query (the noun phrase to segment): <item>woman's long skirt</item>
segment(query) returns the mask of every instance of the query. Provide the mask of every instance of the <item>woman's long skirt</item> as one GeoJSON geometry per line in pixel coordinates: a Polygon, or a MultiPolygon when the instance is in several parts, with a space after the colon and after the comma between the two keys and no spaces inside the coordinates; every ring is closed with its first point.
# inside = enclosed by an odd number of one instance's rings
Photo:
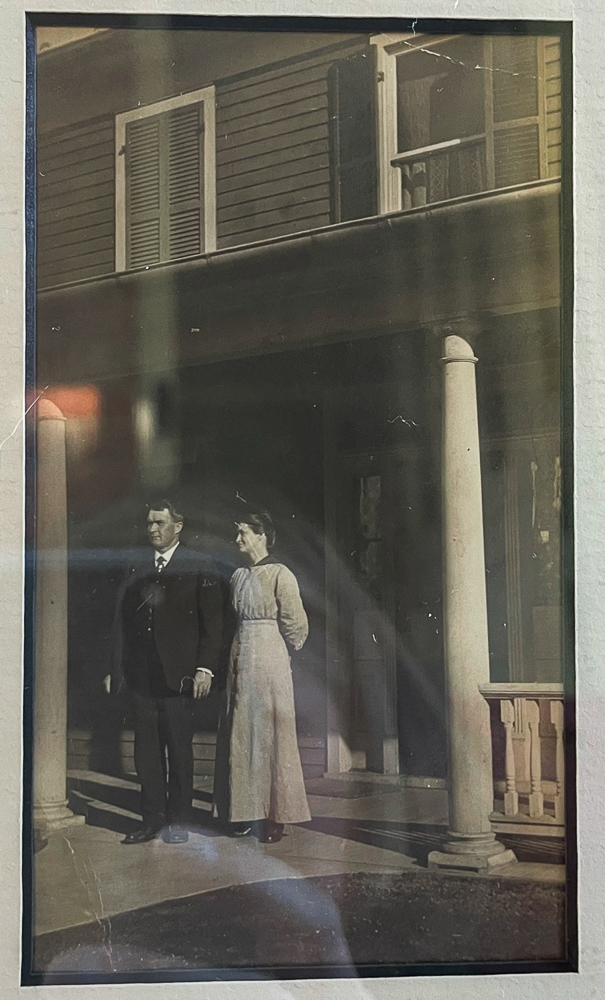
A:
{"type": "Polygon", "coordinates": [[[219,724],[214,787],[214,811],[222,820],[236,823],[268,819],[278,823],[298,823],[310,820],[297,741],[292,676],[288,651],[275,620],[242,620],[232,646],[225,701],[219,724]]]}

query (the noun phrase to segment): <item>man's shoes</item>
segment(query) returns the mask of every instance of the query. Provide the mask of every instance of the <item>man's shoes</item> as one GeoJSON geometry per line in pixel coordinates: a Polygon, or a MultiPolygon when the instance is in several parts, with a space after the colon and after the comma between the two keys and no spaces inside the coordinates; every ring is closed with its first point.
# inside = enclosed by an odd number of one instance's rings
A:
{"type": "Polygon", "coordinates": [[[171,844],[183,844],[188,842],[189,837],[189,833],[186,827],[172,823],[164,832],[164,842],[171,844]]]}
{"type": "Polygon", "coordinates": [[[147,825],[136,830],[126,836],[121,842],[122,844],[129,845],[141,844],[146,843],[158,838],[160,836],[161,828],[159,828],[147,825]]]}
{"type": "Polygon", "coordinates": [[[277,843],[282,839],[284,831],[284,824],[276,823],[270,820],[265,820],[259,837],[259,842],[268,844],[277,843]]]}
{"type": "Polygon", "coordinates": [[[231,823],[229,829],[229,836],[239,838],[247,836],[251,833],[252,828],[250,823],[240,822],[242,823],[231,823]]]}

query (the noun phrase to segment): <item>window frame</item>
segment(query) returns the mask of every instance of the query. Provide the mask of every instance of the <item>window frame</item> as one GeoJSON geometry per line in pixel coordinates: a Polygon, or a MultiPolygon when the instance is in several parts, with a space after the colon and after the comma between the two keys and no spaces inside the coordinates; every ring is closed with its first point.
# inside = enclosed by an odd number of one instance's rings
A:
{"type": "MultiPolygon", "coordinates": [[[[115,119],[115,268],[118,273],[128,270],[126,250],[127,242],[126,185],[126,159],[125,155],[126,127],[129,123],[193,104],[203,103],[204,125],[204,161],[202,166],[204,189],[204,213],[203,254],[216,250],[216,104],[215,85],[210,86],[117,114],[115,119]]],[[[149,266],[156,266],[174,263],[187,258],[180,258],[174,260],[168,259],[149,266]]]]}
{"type": "MultiPolygon", "coordinates": [[[[430,42],[431,48],[460,37],[459,33],[434,35],[406,33],[400,34],[382,34],[372,37],[369,41],[376,47],[377,77],[377,97],[378,197],[379,215],[403,211],[403,189],[400,164],[421,153],[441,147],[445,148],[462,144],[457,139],[401,154],[398,149],[397,118],[397,57],[425,47],[430,42]]],[[[538,114],[530,119],[519,119],[517,124],[536,122],[538,130],[540,180],[548,179],[548,167],[544,115],[544,45],[542,36],[536,36],[537,48],[537,68],[538,114]]],[[[501,128],[505,128],[509,122],[494,123],[492,109],[492,81],[489,77],[484,96],[486,115],[485,129],[488,182],[487,190],[495,192],[505,190],[495,185],[493,149],[493,135],[501,128]]],[[[486,58],[486,67],[492,67],[492,36],[486,35],[484,39],[484,50],[486,58]]]]}

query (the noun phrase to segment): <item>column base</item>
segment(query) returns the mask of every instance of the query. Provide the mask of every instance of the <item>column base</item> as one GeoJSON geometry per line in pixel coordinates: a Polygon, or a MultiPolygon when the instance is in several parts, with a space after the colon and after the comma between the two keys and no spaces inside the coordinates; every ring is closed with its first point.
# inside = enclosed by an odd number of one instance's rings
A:
{"type": "Polygon", "coordinates": [[[73,813],[67,806],[67,800],[63,801],[65,802],[34,806],[33,815],[33,824],[34,830],[45,832],[83,824],[85,823],[85,816],[73,813]]]}
{"type": "Polygon", "coordinates": [[[460,855],[448,854],[444,852],[434,851],[429,854],[427,866],[430,869],[447,868],[451,870],[462,870],[478,872],[487,872],[516,861],[516,857],[513,851],[505,848],[503,851],[493,855],[484,855],[472,854],[460,855]]]}
{"type": "Polygon", "coordinates": [[[495,838],[495,833],[467,834],[457,834],[450,831],[451,840],[445,843],[442,851],[432,851],[427,858],[429,868],[445,868],[483,872],[498,868],[516,861],[514,853],[495,838]]]}

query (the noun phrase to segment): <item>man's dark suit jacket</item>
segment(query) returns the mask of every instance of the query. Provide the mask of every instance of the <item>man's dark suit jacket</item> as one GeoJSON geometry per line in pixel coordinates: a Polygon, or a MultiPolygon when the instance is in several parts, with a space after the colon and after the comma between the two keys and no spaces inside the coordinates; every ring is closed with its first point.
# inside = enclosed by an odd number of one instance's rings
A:
{"type": "Polygon", "coordinates": [[[225,591],[216,573],[201,555],[180,544],[159,576],[154,564],[154,551],[150,548],[140,560],[129,568],[119,594],[113,644],[112,687],[116,690],[125,685],[131,689],[140,688],[148,667],[150,643],[159,656],[167,686],[174,692],[192,691],[190,681],[198,667],[208,668],[217,676],[221,670],[226,640],[224,625],[225,591]]]}

